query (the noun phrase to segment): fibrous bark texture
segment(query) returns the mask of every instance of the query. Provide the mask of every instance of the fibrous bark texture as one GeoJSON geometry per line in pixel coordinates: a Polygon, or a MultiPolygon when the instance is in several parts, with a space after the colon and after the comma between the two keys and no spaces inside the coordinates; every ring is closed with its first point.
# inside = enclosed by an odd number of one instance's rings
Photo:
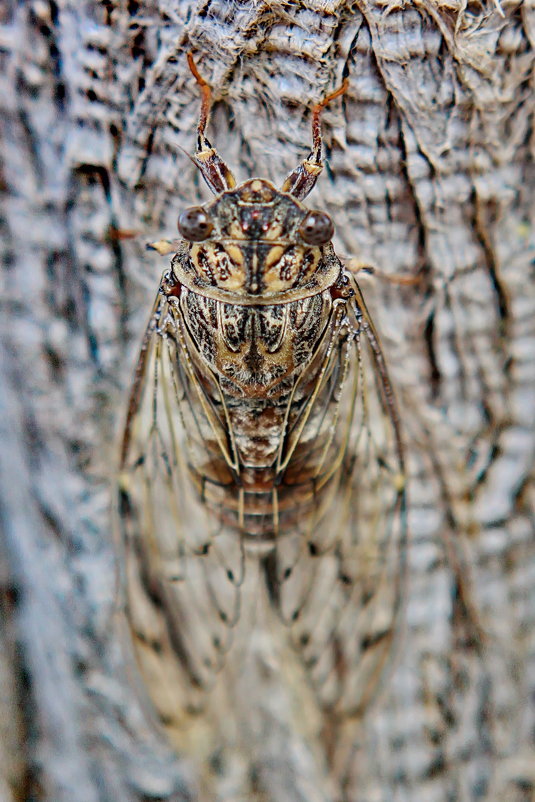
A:
{"type": "Polygon", "coordinates": [[[533,416],[535,403],[534,172],[534,83],[535,7],[532,2],[444,0],[303,0],[298,2],[30,0],[6,2],[0,12],[1,194],[3,253],[0,409],[1,638],[0,661],[0,799],[91,802],[198,799],[195,759],[178,757],[153,730],[136,698],[114,625],[118,594],[112,526],[112,482],[126,395],[139,343],[165,261],[145,248],[146,242],[174,236],[177,213],[208,196],[186,154],[193,151],[199,100],[184,54],[191,48],[217,100],[209,134],[240,180],[257,174],[279,184],[310,148],[310,107],[349,77],[347,93],[323,114],[328,168],[315,190],[314,205],[333,215],[338,254],[379,268],[360,282],[382,338],[401,409],[409,463],[410,530],[409,583],[402,643],[382,698],[352,727],[353,749],[340,784],[323,777],[322,743],[309,753],[296,734],[277,726],[276,675],[256,690],[273,718],[278,743],[266,743],[265,755],[232,754],[221,731],[221,753],[213,756],[214,799],[291,802],[308,798],[334,802],[485,800],[530,801],[535,795],[535,555],[533,521],[533,416]],[[313,773],[315,797],[301,793],[307,771],[313,773]],[[398,274],[414,282],[389,281],[398,274]]]}

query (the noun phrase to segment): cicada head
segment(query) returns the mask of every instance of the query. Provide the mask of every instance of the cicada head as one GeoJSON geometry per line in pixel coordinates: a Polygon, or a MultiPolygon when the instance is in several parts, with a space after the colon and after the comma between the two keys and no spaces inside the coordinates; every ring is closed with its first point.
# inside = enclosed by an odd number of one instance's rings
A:
{"type": "Polygon", "coordinates": [[[309,285],[333,251],[330,242],[334,229],[330,216],[320,211],[311,211],[289,194],[278,190],[267,180],[254,178],[220,194],[216,199],[206,205],[188,209],[179,216],[179,230],[185,240],[188,260],[200,284],[240,294],[257,295],[277,294],[309,285]]]}

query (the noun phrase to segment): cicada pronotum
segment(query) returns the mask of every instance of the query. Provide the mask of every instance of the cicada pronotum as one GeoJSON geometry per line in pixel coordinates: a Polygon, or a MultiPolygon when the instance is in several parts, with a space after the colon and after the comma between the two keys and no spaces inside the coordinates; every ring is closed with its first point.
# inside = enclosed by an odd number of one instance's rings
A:
{"type": "Polygon", "coordinates": [[[142,345],[129,405],[122,449],[119,511],[124,547],[127,616],[136,658],[161,721],[170,732],[179,732],[189,718],[204,711],[217,689],[247,674],[247,653],[255,632],[261,627],[268,638],[278,638],[299,666],[321,718],[357,715],[370,699],[392,650],[402,592],[406,545],[404,460],[398,413],[379,340],[355,279],[336,255],[332,245],[333,225],[329,215],[302,205],[322,171],[321,109],[344,90],[344,86],[312,109],[313,150],[277,190],[268,180],[254,178],[239,184],[205,136],[211,101],[210,89],[188,57],[203,96],[194,161],[216,198],[181,213],[178,224],[183,239],[162,279],[142,345]]]}

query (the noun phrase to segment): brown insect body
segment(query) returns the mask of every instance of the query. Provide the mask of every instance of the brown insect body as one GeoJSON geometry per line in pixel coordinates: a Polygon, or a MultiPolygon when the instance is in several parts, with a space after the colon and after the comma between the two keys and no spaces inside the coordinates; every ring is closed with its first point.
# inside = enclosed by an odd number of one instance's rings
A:
{"type": "Polygon", "coordinates": [[[226,443],[226,455],[215,445],[211,460],[189,463],[190,472],[205,505],[240,534],[268,542],[281,533],[295,531],[298,518],[320,503],[329,483],[326,478],[340,445],[329,433],[329,403],[338,404],[336,397],[321,403],[332,389],[327,382],[321,399],[316,401],[296,448],[290,435],[303,409],[317,389],[320,371],[331,373],[338,368],[344,336],[341,329],[343,300],[332,298],[331,289],[339,282],[343,269],[330,243],[314,247],[301,240],[299,228],[309,212],[303,205],[265,180],[253,179],[223,193],[205,209],[214,227],[208,242],[183,244],[174,258],[166,281],[172,330],[180,329],[194,366],[195,381],[204,388],[213,410],[218,408],[218,400],[224,397],[225,405],[219,404],[218,425],[233,438],[226,443]],[[338,351],[332,353],[333,342],[338,342],[338,351]],[[322,427],[318,414],[328,425],[322,427]]]}
{"type": "Polygon", "coordinates": [[[279,190],[258,177],[236,186],[232,174],[204,137],[210,98],[203,83],[203,101],[196,163],[217,197],[184,218],[183,227],[193,238],[182,243],[162,281],[138,364],[123,441],[120,506],[128,587],[126,610],[138,663],[162,722],[171,732],[184,725],[182,711],[202,709],[219,673],[223,675],[231,643],[250,641],[259,597],[285,625],[289,644],[299,654],[320,709],[347,716],[361,711],[376,687],[381,667],[388,659],[400,607],[405,545],[403,454],[394,399],[376,334],[355,281],[336,256],[331,243],[332,223],[322,212],[311,212],[301,203],[321,171],[320,103],[313,114],[314,149],[279,190]]]}

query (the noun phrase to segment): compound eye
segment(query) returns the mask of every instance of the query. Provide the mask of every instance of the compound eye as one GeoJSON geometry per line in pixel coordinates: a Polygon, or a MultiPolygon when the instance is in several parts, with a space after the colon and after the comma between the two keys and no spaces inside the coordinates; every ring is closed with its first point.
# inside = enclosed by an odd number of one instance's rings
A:
{"type": "Polygon", "coordinates": [[[334,232],[334,226],[332,220],[326,213],[319,211],[310,211],[306,216],[299,227],[299,231],[304,241],[311,245],[323,245],[330,241],[334,232]]]}
{"type": "Polygon", "coordinates": [[[190,207],[182,212],[179,216],[178,221],[178,229],[180,233],[186,240],[194,242],[199,242],[208,238],[213,229],[213,224],[208,216],[202,207],[190,207]]]}

